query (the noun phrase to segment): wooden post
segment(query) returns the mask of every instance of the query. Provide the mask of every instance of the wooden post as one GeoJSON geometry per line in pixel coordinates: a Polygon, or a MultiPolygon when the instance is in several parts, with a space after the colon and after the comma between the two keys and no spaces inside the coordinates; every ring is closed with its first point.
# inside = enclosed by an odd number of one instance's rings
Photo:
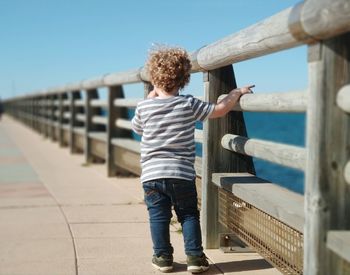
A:
{"type": "Polygon", "coordinates": [[[328,230],[343,230],[350,229],[350,192],[343,175],[343,170],[350,157],[350,117],[343,112],[336,104],[336,96],[341,87],[350,82],[350,33],[309,46],[309,104],[307,112],[307,158],[305,188],[305,232],[304,241],[305,245],[304,258],[304,274],[312,275],[317,274],[336,274],[340,273],[339,260],[326,248],[326,235],[328,230]]]}
{"type": "Polygon", "coordinates": [[[63,127],[62,129],[63,123],[63,99],[63,93],[60,93],[58,96],[58,103],[59,101],[58,110],[59,115],[58,118],[58,142],[60,147],[63,147],[64,142],[63,139],[63,127]]]}
{"type": "MultiPolygon", "coordinates": [[[[243,136],[247,136],[244,120],[242,112],[231,112],[226,116],[219,119],[210,119],[205,122],[203,126],[203,146],[202,169],[202,204],[201,209],[202,215],[201,219],[202,223],[203,241],[203,246],[208,249],[214,248],[218,248],[219,244],[218,200],[218,188],[212,182],[212,173],[228,172],[247,172],[255,174],[254,168],[251,157],[243,156],[229,151],[222,148],[221,143],[221,139],[224,134],[231,133],[238,133],[243,136]]],[[[204,83],[205,101],[216,103],[218,97],[222,94],[227,93],[237,87],[232,66],[230,65],[204,73],[204,83]]]]}
{"type": "Polygon", "coordinates": [[[114,100],[117,98],[124,98],[123,86],[110,86],[108,93],[108,100],[107,104],[108,108],[107,133],[107,142],[106,161],[107,173],[108,177],[115,176],[118,170],[116,165],[114,161],[112,139],[116,137],[130,137],[130,134],[125,129],[121,129],[116,127],[115,122],[117,118],[126,118],[127,112],[126,114],[126,109],[122,107],[118,107],[118,108],[114,106],[114,100]]]}
{"type": "Polygon", "coordinates": [[[96,113],[97,115],[96,108],[91,107],[91,100],[93,99],[97,99],[98,97],[98,93],[97,89],[93,89],[91,90],[86,90],[85,103],[85,144],[84,149],[85,163],[90,163],[94,160],[93,159],[91,152],[91,144],[89,136],[89,132],[93,131],[95,127],[94,126],[92,122],[92,118],[96,113]]]}
{"type": "Polygon", "coordinates": [[[146,99],[149,93],[149,92],[153,90],[153,85],[149,82],[144,82],[144,98],[146,99]]]}
{"type": "Polygon", "coordinates": [[[80,91],[72,91],[70,94],[70,133],[69,131],[70,137],[69,145],[70,147],[70,153],[74,154],[75,153],[76,153],[74,133],[74,128],[76,125],[76,113],[75,100],[81,98],[80,91]]]}
{"type": "Polygon", "coordinates": [[[56,141],[57,140],[56,133],[56,125],[55,127],[56,119],[55,115],[56,105],[55,106],[54,101],[58,98],[54,95],[50,96],[50,109],[51,127],[51,139],[52,141],[56,141]]]}

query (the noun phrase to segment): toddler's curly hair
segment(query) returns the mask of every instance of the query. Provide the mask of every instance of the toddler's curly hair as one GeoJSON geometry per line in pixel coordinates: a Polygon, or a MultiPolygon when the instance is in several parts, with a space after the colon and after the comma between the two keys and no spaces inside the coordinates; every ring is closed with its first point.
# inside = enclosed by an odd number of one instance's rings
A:
{"type": "Polygon", "coordinates": [[[149,72],[151,82],[154,85],[168,93],[172,92],[174,90],[180,90],[184,88],[189,82],[190,78],[191,62],[188,53],[183,48],[177,47],[159,46],[151,49],[150,51],[148,59],[146,66],[149,72]]]}

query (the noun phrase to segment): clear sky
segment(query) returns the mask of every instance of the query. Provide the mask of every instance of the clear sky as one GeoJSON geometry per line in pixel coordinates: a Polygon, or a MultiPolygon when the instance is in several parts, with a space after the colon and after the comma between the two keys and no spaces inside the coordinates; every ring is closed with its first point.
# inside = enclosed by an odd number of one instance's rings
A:
{"type": "MultiPolygon", "coordinates": [[[[27,93],[46,88],[74,82],[108,73],[128,70],[143,66],[147,56],[147,51],[154,42],[182,46],[193,52],[201,47],[240,30],[296,4],[297,0],[216,0],[182,0],[172,1],[150,0],[146,1],[126,0],[0,0],[0,97],[4,98],[27,93]]],[[[307,86],[306,46],[290,50],[260,58],[234,64],[235,74],[239,86],[251,83],[256,85],[255,92],[270,92],[300,90],[307,86]]],[[[195,74],[187,92],[199,95],[203,90],[200,74],[195,74]]],[[[143,94],[141,86],[129,85],[130,94],[143,94]]]]}

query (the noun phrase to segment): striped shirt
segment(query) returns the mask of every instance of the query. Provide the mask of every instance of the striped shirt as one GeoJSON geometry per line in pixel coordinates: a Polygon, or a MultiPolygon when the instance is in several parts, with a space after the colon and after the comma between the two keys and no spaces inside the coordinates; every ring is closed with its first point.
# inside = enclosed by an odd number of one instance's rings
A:
{"type": "Polygon", "coordinates": [[[142,136],[141,143],[141,165],[142,169],[141,182],[162,178],[176,178],[188,180],[193,180],[196,176],[194,168],[195,154],[195,147],[194,134],[196,121],[204,121],[211,114],[214,109],[214,105],[210,103],[204,102],[189,95],[185,96],[178,96],[166,98],[152,98],[144,100],[138,103],[132,123],[133,129],[136,133],[142,136]]]}

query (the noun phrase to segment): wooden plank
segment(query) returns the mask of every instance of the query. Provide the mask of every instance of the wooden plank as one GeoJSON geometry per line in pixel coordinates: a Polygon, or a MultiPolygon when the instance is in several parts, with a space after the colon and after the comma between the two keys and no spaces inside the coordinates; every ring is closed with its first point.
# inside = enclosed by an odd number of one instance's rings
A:
{"type": "Polygon", "coordinates": [[[134,98],[130,99],[124,99],[126,98],[121,99],[119,98],[114,101],[114,106],[121,107],[136,108],[137,104],[143,99],[134,98]]]}
{"type": "Polygon", "coordinates": [[[92,99],[94,100],[91,100],[90,104],[92,105],[90,106],[97,107],[107,107],[107,101],[105,100],[97,99],[92,99]]]}
{"type": "Polygon", "coordinates": [[[76,134],[81,135],[85,135],[85,127],[74,127],[73,132],[76,134]]]}
{"type": "MultiPolygon", "coordinates": [[[[253,163],[251,157],[243,157],[223,149],[218,141],[225,133],[230,132],[240,133],[242,135],[246,135],[246,131],[242,112],[230,112],[226,117],[218,119],[205,121],[203,125],[203,143],[202,166],[202,205],[201,211],[202,215],[201,219],[203,236],[203,246],[208,249],[211,248],[218,248],[219,244],[218,200],[218,187],[212,184],[212,173],[225,172],[250,172],[254,173],[253,163]]],[[[210,102],[215,102],[222,93],[226,93],[237,87],[232,66],[222,68],[204,73],[204,85],[205,101],[210,102]]]]}
{"type": "Polygon", "coordinates": [[[203,131],[198,129],[195,129],[194,138],[195,138],[195,142],[199,143],[203,143],[203,131]]]}
{"type": "Polygon", "coordinates": [[[132,130],[132,125],[131,121],[127,120],[128,119],[124,119],[118,118],[120,119],[116,119],[115,123],[115,127],[116,126],[120,128],[132,130]]]}
{"type": "Polygon", "coordinates": [[[348,161],[344,169],[344,177],[347,183],[350,185],[350,161],[348,161]]]}
{"type": "MultiPolygon", "coordinates": [[[[101,139],[95,138],[91,138],[90,143],[91,141],[91,154],[93,157],[97,157],[101,159],[105,160],[106,154],[106,141],[104,141],[101,139]]],[[[96,137],[98,137],[97,135],[96,137]]]]}
{"type": "Polygon", "coordinates": [[[113,158],[115,162],[115,165],[134,174],[141,175],[140,158],[140,154],[122,147],[117,146],[113,146],[113,158]]]}
{"type": "Polygon", "coordinates": [[[303,232],[304,222],[304,200],[302,195],[296,193],[248,173],[214,173],[212,177],[213,183],[233,194],[246,202],[263,211],[273,217],[285,223],[300,232],[303,232]]]}
{"type": "Polygon", "coordinates": [[[305,169],[306,157],[306,150],[301,147],[272,142],[256,139],[250,139],[236,135],[231,134],[227,134],[222,137],[221,143],[224,148],[231,151],[246,155],[263,159],[274,163],[293,168],[303,171],[305,169]]]}
{"type": "Polygon", "coordinates": [[[209,70],[278,51],[294,47],[312,41],[310,38],[326,39],[345,32],[350,31],[350,6],[347,0],[321,0],[309,0],[303,3],[287,9],[236,33],[219,40],[200,49],[196,57],[196,61],[201,68],[209,70]],[[297,32],[293,31],[295,25],[299,25],[297,32]],[[296,12],[297,16],[293,16],[296,12]]]}
{"type": "MultiPolygon", "coordinates": [[[[239,102],[232,110],[239,111],[243,111],[266,112],[275,112],[298,113],[305,112],[307,107],[307,94],[306,90],[301,92],[269,93],[247,94],[242,96],[239,102]]],[[[218,98],[218,102],[223,99],[227,95],[223,95],[218,98]]]]}
{"type": "Polygon", "coordinates": [[[88,135],[89,138],[105,142],[107,141],[107,134],[103,132],[89,132],[88,135]]]}
{"type": "Polygon", "coordinates": [[[76,114],[76,120],[83,122],[85,122],[86,118],[86,115],[84,114],[76,114]]]}
{"type": "Polygon", "coordinates": [[[342,258],[349,262],[350,262],[350,231],[344,231],[338,230],[340,231],[328,231],[327,236],[327,247],[342,258]]]}
{"type": "Polygon", "coordinates": [[[336,98],[337,104],[337,106],[343,110],[345,112],[350,113],[350,85],[344,85],[339,91],[336,98]]]}
{"type": "Polygon", "coordinates": [[[128,84],[135,83],[143,81],[142,80],[140,76],[140,72],[141,68],[140,68],[132,70],[123,72],[121,72],[108,74],[104,76],[104,85],[109,86],[116,86],[124,84],[128,84]]]}
{"type": "Polygon", "coordinates": [[[96,124],[107,125],[107,117],[103,116],[96,116],[96,115],[92,117],[92,122],[96,124]]]}
{"type": "Polygon", "coordinates": [[[350,229],[350,191],[343,175],[343,169],[350,158],[350,151],[346,149],[350,147],[350,117],[336,105],[337,92],[345,85],[350,82],[349,68],[350,52],[350,35],[347,34],[309,47],[309,108],[307,114],[307,159],[305,173],[305,215],[306,219],[305,232],[304,274],[333,274],[339,267],[338,261],[327,249],[325,240],[328,230],[339,230],[350,229]]]}
{"type": "Polygon", "coordinates": [[[133,152],[139,154],[141,153],[140,142],[137,141],[129,138],[113,138],[111,141],[112,144],[116,146],[121,147],[128,150],[133,152]]]}
{"type": "Polygon", "coordinates": [[[80,100],[76,100],[75,102],[75,106],[79,106],[84,107],[85,105],[85,100],[81,99],[80,100]]]}

